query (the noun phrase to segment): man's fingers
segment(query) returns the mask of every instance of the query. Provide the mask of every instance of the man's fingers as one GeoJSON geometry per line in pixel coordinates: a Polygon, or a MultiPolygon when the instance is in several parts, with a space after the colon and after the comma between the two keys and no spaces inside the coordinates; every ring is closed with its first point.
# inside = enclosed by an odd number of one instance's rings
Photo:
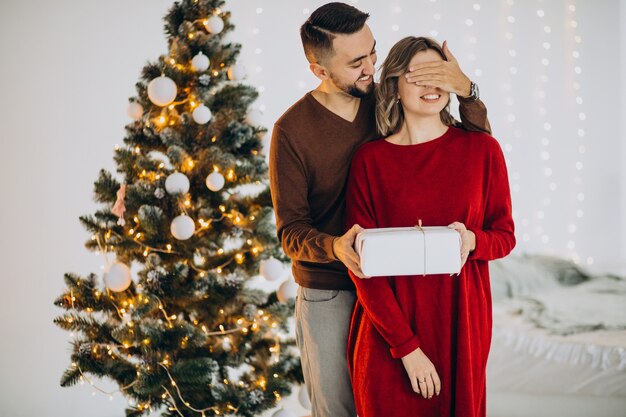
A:
{"type": "Polygon", "coordinates": [[[411,74],[415,72],[418,72],[425,69],[441,68],[445,65],[445,61],[430,61],[418,64],[417,64],[409,68],[409,70],[408,74],[411,74]]]}
{"type": "Polygon", "coordinates": [[[410,83],[419,82],[423,82],[427,83],[433,81],[444,81],[445,79],[446,78],[438,74],[432,73],[430,74],[423,74],[412,76],[408,78],[407,77],[407,82],[410,83]]]}
{"type": "Polygon", "coordinates": [[[447,39],[443,44],[443,50],[444,54],[449,62],[457,62],[457,60],[454,55],[453,55],[449,49],[447,43],[447,39]]]}

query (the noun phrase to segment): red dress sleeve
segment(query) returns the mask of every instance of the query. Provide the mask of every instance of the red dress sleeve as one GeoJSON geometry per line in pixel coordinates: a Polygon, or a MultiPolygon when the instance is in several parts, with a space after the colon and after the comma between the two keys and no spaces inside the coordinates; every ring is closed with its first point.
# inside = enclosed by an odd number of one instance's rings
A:
{"type": "MultiPolygon", "coordinates": [[[[420,346],[419,340],[405,318],[390,285],[388,277],[381,277],[361,279],[349,271],[350,276],[356,286],[358,301],[375,327],[389,345],[391,354],[395,358],[401,358],[412,352],[420,346]]],[[[363,156],[363,152],[358,152],[353,159],[347,188],[346,201],[346,225],[348,229],[357,223],[364,228],[376,228],[377,224],[368,179],[366,165],[363,156]]]]}
{"type": "Polygon", "coordinates": [[[500,147],[496,140],[493,140],[491,150],[488,161],[489,165],[488,180],[489,185],[487,193],[486,206],[482,228],[468,228],[476,235],[476,247],[467,259],[471,260],[488,261],[504,257],[509,254],[515,245],[514,224],[512,216],[512,207],[508,176],[504,156],[500,147]]]}

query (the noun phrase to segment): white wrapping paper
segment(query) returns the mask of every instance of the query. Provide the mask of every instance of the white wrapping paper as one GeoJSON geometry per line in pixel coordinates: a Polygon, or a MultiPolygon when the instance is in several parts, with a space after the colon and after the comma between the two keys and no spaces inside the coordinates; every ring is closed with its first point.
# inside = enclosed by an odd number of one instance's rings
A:
{"type": "Polygon", "coordinates": [[[384,276],[446,274],[459,273],[461,268],[461,238],[458,232],[445,226],[427,227],[414,227],[368,229],[358,234],[355,243],[355,249],[361,260],[361,269],[366,276],[384,276]]]}

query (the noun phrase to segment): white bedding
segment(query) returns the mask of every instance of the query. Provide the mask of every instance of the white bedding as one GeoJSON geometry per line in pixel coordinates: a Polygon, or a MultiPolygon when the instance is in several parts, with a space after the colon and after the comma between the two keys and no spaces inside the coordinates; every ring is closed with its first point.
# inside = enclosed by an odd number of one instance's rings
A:
{"type": "Polygon", "coordinates": [[[536,395],[569,395],[599,397],[615,397],[626,400],[626,280],[614,277],[593,277],[566,261],[545,257],[511,257],[491,263],[492,292],[494,300],[494,319],[492,343],[487,370],[488,391],[536,395]]]}

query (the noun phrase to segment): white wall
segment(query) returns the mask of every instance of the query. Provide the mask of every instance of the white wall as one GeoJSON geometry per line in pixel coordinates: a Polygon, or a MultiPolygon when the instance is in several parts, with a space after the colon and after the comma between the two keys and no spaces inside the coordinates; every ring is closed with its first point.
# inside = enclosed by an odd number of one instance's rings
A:
{"type": "MultiPolygon", "coordinates": [[[[125,403],[118,393],[112,401],[100,394],[92,398],[89,386],[61,389],[57,383],[69,360],[68,336],[50,323],[61,311],[51,304],[63,289],[63,272],[87,273],[97,271],[103,261],[82,248],[87,235],[77,220],[79,215],[93,212],[92,185],[100,168],[114,169],[111,149],[124,138],[125,106],[144,63],[167,51],[161,20],[172,1],[148,0],[95,2],[60,0],[55,2],[4,0],[0,5],[0,92],[1,188],[3,200],[0,222],[3,289],[0,293],[0,416],[120,416],[125,403]]],[[[571,84],[572,64],[565,1],[520,1],[512,7],[504,1],[481,1],[481,11],[473,10],[472,5],[480,2],[410,1],[381,2],[361,0],[357,6],[372,13],[371,26],[377,38],[382,60],[393,42],[406,34],[423,34],[436,27],[447,39],[466,72],[478,81],[491,118],[495,136],[512,148],[507,154],[515,182],[521,188],[514,195],[520,235],[520,249],[532,252],[552,252],[569,257],[575,251],[583,263],[593,257],[595,267],[615,267],[626,261],[626,177],[625,127],[619,133],[618,120],[626,120],[626,53],[626,30],[617,23],[626,21],[626,7],[617,0],[578,1],[578,31],[582,37],[580,82],[584,103],[587,152],[582,157],[581,185],[575,183],[578,140],[573,127],[579,122],[571,84]],[[553,127],[549,134],[551,180],[542,175],[548,163],[541,158],[544,120],[539,116],[536,98],[531,95],[543,70],[550,78],[544,105],[553,127]],[[552,51],[550,68],[542,69],[542,24],[535,12],[541,8],[552,26],[552,51]],[[509,82],[515,103],[508,107],[503,84],[509,82]],[[583,204],[575,202],[578,192],[586,193],[583,204]],[[516,78],[509,74],[511,64],[519,68],[516,78]],[[582,220],[574,216],[579,206],[585,211],[582,220]],[[508,29],[515,35],[509,43],[503,35],[508,29]],[[552,180],[559,186],[553,193],[548,189],[552,180]],[[507,52],[511,47],[518,52],[513,60],[507,52]],[[578,227],[573,234],[567,229],[574,221],[578,227]],[[516,16],[515,24],[507,23],[508,14],[516,16]],[[573,250],[566,248],[570,239],[576,242],[573,250]],[[540,241],[543,235],[550,237],[547,243],[540,241]],[[622,36],[619,49],[614,42],[622,36]]],[[[316,85],[301,52],[297,30],[307,15],[303,9],[314,10],[322,1],[233,0],[228,4],[238,28],[233,37],[245,44],[241,60],[248,68],[250,83],[265,89],[256,105],[265,107],[264,120],[267,127],[293,102],[316,85]]]]}

